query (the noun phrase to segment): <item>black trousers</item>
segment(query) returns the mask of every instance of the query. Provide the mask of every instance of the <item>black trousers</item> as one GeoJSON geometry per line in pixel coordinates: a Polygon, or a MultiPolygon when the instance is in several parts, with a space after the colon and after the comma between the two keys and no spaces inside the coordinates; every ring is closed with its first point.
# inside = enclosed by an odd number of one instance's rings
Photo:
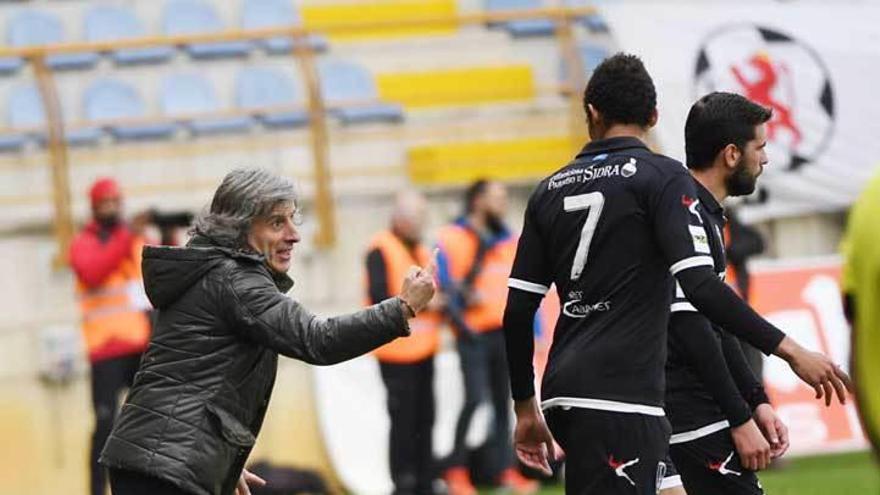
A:
{"type": "Polygon", "coordinates": [[[387,406],[390,418],[390,430],[389,447],[391,476],[395,486],[394,495],[424,495],[431,494],[434,475],[432,434],[435,415],[435,401],[433,388],[434,368],[433,356],[425,360],[410,364],[380,363],[381,374],[387,390],[387,406]]]}
{"type": "Polygon", "coordinates": [[[658,487],[666,473],[666,461],[671,427],[665,417],[587,409],[572,408],[568,409],[554,408],[546,412],[547,423],[554,437],[566,453],[565,484],[565,493],[569,495],[656,495],[658,487]]]}
{"type": "Polygon", "coordinates": [[[459,337],[457,343],[465,393],[464,404],[456,425],[453,450],[446,463],[447,467],[468,466],[468,454],[466,439],[474,412],[483,401],[490,400],[493,411],[493,419],[485,446],[481,449],[484,456],[487,475],[493,479],[497,478],[503,470],[513,465],[513,453],[510,426],[511,399],[504,334],[500,328],[492,331],[459,337]]]}
{"type": "Polygon", "coordinates": [[[95,427],[92,438],[90,453],[90,486],[92,495],[104,495],[106,486],[106,473],[104,468],[98,464],[98,459],[112,429],[117,412],[121,392],[125,389],[130,387],[140,363],[141,354],[134,354],[93,362],[91,368],[91,378],[92,400],[95,418],[95,427]]]}
{"type": "Polygon", "coordinates": [[[131,471],[115,469],[110,469],[110,479],[112,495],[193,495],[189,492],[185,491],[170,483],[163,480],[131,471]]]}

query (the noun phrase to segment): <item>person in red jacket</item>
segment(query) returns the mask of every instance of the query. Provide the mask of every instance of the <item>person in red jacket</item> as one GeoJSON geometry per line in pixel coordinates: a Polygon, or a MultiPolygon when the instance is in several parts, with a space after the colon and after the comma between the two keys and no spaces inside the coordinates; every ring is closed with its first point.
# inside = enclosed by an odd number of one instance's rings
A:
{"type": "Polygon", "coordinates": [[[75,238],[70,249],[70,264],[77,278],[77,296],[81,312],[83,334],[91,367],[92,398],[96,421],[91,447],[90,470],[91,495],[105,494],[106,472],[96,461],[112,428],[121,391],[130,386],[149,339],[150,323],[147,311],[150,307],[144,294],[141,267],[142,232],[144,223],[142,214],[130,225],[122,220],[122,195],[118,185],[113,179],[106,178],[95,181],[90,190],[93,218],[75,238]]]}

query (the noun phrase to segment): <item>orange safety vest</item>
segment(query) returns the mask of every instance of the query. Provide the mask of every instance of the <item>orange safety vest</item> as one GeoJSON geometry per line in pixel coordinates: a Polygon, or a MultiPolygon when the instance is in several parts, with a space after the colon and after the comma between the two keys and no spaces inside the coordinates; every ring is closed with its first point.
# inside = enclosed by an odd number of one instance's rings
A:
{"type": "Polygon", "coordinates": [[[150,335],[150,323],[146,313],[149,306],[144,293],[141,266],[141,254],[143,242],[139,239],[132,243],[132,254],[121,262],[114,272],[109,275],[100,286],[90,288],[81,282],[77,283],[77,292],[82,319],[82,328],[88,354],[92,362],[104,359],[142,352],[148,344],[150,335]]]}
{"type": "MultiPolygon", "coordinates": [[[[473,283],[473,289],[476,293],[478,303],[465,309],[464,321],[472,331],[483,332],[501,329],[508,291],[507,283],[516,253],[517,238],[513,236],[498,242],[486,252],[482,264],[482,268],[473,283]]],[[[473,232],[462,226],[454,224],[441,229],[438,236],[438,244],[448,260],[450,278],[457,284],[466,277],[474,262],[479,245],[479,239],[473,232]]]]}
{"type": "MultiPolygon", "coordinates": [[[[421,361],[434,355],[439,347],[439,328],[442,321],[441,315],[433,311],[422,311],[414,318],[409,320],[411,333],[409,337],[396,339],[373,352],[380,361],[401,364],[421,361]]],[[[418,245],[415,250],[415,256],[399,238],[390,231],[383,231],[374,238],[370,246],[370,250],[379,249],[382,254],[386,269],[386,279],[390,296],[400,295],[404,279],[411,265],[426,266],[430,260],[430,254],[424,246],[418,245]]]]}

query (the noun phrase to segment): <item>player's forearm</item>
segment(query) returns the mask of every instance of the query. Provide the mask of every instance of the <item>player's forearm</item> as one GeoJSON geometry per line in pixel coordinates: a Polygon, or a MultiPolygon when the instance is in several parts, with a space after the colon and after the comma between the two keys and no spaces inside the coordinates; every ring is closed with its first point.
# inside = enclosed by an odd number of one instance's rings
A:
{"type": "Polygon", "coordinates": [[[725,359],[731,374],[742,396],[748,403],[751,410],[755,409],[761,404],[770,402],[762,385],[753,372],[743,352],[743,350],[738,339],[729,333],[722,330],[721,335],[722,338],[721,343],[725,359]]]}
{"type": "Polygon", "coordinates": [[[721,346],[709,321],[697,312],[678,312],[671,314],[669,328],[670,338],[674,340],[686,359],[692,363],[697,374],[707,390],[713,397],[732,426],[739,426],[751,418],[751,409],[741,394],[733,377],[728,369],[721,346]]]}
{"type": "Polygon", "coordinates": [[[679,272],[676,277],[691,304],[714,323],[751,344],[766,354],[778,354],[778,349],[785,338],[785,334],[758,314],[708,268],[698,267],[679,272]]]}
{"type": "Polygon", "coordinates": [[[516,401],[526,400],[535,396],[533,360],[534,352],[534,334],[533,329],[535,314],[540,304],[541,296],[516,289],[510,289],[504,314],[503,322],[512,397],[516,401]]]}

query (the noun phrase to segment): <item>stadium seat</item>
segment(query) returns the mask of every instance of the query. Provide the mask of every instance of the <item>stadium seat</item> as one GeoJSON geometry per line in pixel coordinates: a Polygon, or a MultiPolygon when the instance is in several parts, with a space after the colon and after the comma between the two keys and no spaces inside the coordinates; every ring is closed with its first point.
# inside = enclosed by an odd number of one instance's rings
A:
{"type": "MultiPolygon", "coordinates": [[[[219,16],[213,6],[200,0],[168,0],[163,9],[162,22],[164,34],[172,35],[202,34],[220,32],[225,29],[219,16]]],[[[248,41],[229,41],[225,42],[193,43],[188,45],[184,48],[191,57],[200,59],[247,56],[253,45],[248,41]]]]}
{"type": "Polygon", "coordinates": [[[215,92],[209,81],[203,75],[196,73],[171,74],[164,79],[162,87],[162,109],[164,114],[170,117],[187,117],[187,126],[193,134],[200,135],[227,133],[246,132],[251,129],[253,122],[248,116],[221,116],[217,115],[222,109],[215,92]]]}
{"type": "MultiPolygon", "coordinates": [[[[94,42],[110,41],[134,37],[144,36],[146,33],[142,23],[129,8],[121,6],[97,5],[88,10],[85,16],[84,27],[86,40],[94,42]]],[[[174,55],[174,48],[170,46],[156,46],[156,47],[122,49],[111,51],[111,58],[117,65],[129,65],[165,62],[174,55]]]]}
{"type": "Polygon", "coordinates": [[[391,104],[380,101],[375,81],[371,73],[367,69],[350,62],[324,59],[317,64],[322,95],[330,110],[331,115],[337,118],[343,123],[348,124],[370,122],[399,122],[403,120],[403,114],[402,107],[397,104],[391,104]]]}
{"type": "Polygon", "coordinates": [[[146,113],[142,99],[133,87],[119,81],[110,79],[101,79],[92,83],[84,94],[84,105],[87,119],[108,127],[109,133],[119,140],[134,140],[171,138],[177,127],[171,123],[138,123],[112,122],[117,120],[138,119],[146,117],[146,113]],[[103,125],[102,121],[111,121],[103,125]]]}
{"type": "MultiPolygon", "coordinates": [[[[14,129],[23,129],[27,135],[35,137],[41,144],[45,144],[47,137],[45,110],[39,90],[34,84],[23,84],[13,87],[10,91],[7,103],[8,123],[14,129]]],[[[96,143],[102,135],[99,128],[81,128],[79,129],[65,129],[65,139],[69,145],[84,145],[96,143]]]]}
{"type": "MultiPolygon", "coordinates": [[[[290,0],[243,0],[242,9],[242,28],[247,29],[257,29],[301,25],[301,17],[290,0]]],[[[271,54],[287,54],[294,48],[294,41],[291,37],[279,36],[259,41],[260,46],[267,52],[271,54]]],[[[307,42],[316,51],[325,51],[328,46],[327,38],[317,35],[310,35],[307,42]]]]}
{"type": "Polygon", "coordinates": [[[301,105],[305,106],[305,102],[294,80],[278,69],[263,67],[248,67],[241,70],[238,75],[236,91],[236,102],[238,107],[253,112],[262,124],[270,128],[295,127],[307,124],[309,120],[308,113],[304,110],[290,109],[290,107],[301,105]]]}
{"type": "MultiPolygon", "coordinates": [[[[552,36],[555,32],[555,26],[554,22],[548,19],[522,19],[496,23],[492,23],[491,26],[498,26],[504,29],[511,35],[516,38],[540,36],[552,36]]],[[[486,0],[485,8],[489,12],[520,10],[537,9],[542,7],[540,0],[486,0]]]]}
{"type": "MultiPolygon", "coordinates": [[[[18,47],[60,43],[64,41],[63,25],[57,17],[49,13],[32,10],[21,10],[7,22],[7,41],[11,46],[18,47]]],[[[54,69],[84,69],[92,67],[99,60],[99,54],[92,52],[68,53],[51,55],[47,57],[47,64],[54,69]]]]}

